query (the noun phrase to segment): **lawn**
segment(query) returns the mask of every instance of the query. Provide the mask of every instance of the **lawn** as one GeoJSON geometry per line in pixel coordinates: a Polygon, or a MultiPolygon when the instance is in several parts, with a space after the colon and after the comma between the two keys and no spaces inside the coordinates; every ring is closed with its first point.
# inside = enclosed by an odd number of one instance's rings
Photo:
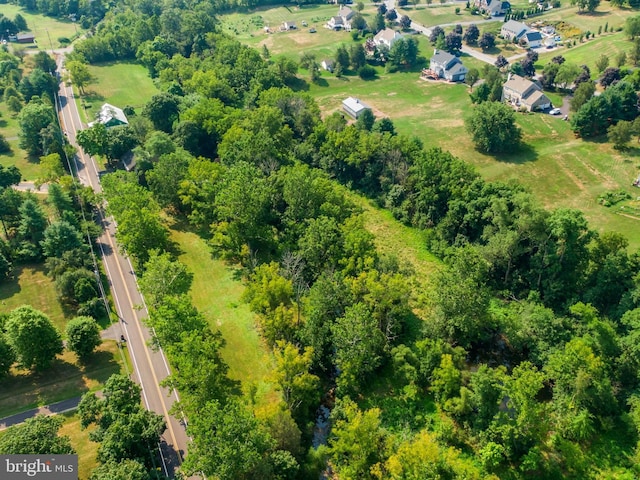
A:
{"type": "Polygon", "coordinates": [[[238,272],[235,267],[212,257],[209,246],[201,237],[189,231],[183,224],[171,230],[171,239],[176,242],[181,252],[179,260],[185,264],[194,275],[194,280],[191,293],[194,304],[204,315],[213,329],[221,332],[226,342],[222,355],[230,368],[230,377],[241,382],[243,389],[256,388],[258,404],[265,405],[279,398],[270,379],[273,366],[273,359],[269,350],[260,338],[255,326],[255,316],[241,298],[245,287],[238,276],[238,272]]]}
{"type": "Polygon", "coordinates": [[[18,136],[19,130],[18,122],[16,116],[9,112],[4,102],[0,102],[0,132],[10,143],[12,150],[9,154],[0,154],[0,165],[7,166],[15,165],[20,169],[24,180],[36,180],[40,175],[39,161],[29,157],[27,153],[18,146],[19,142],[18,136]]]}
{"type": "Polygon", "coordinates": [[[405,7],[401,7],[397,9],[398,15],[406,15],[410,17],[412,21],[427,27],[439,25],[460,23],[465,22],[481,21],[484,17],[477,15],[472,15],[469,10],[465,10],[465,3],[457,3],[459,4],[435,5],[426,6],[420,5],[413,7],[409,6],[405,7]],[[460,8],[459,14],[455,14],[455,8],[460,8]]]}
{"type": "Polygon", "coordinates": [[[147,70],[141,64],[121,62],[123,63],[108,63],[89,66],[90,72],[94,79],[86,88],[88,94],[83,98],[86,106],[86,119],[91,122],[102,105],[108,103],[123,108],[128,105],[134,107],[139,114],[143,106],[159,91],[149,76],[147,70]]]}
{"type": "Polygon", "coordinates": [[[78,480],[87,480],[94,469],[98,466],[97,456],[97,452],[99,444],[89,440],[89,433],[96,428],[92,426],[83,430],[81,427],[81,421],[77,414],[69,412],[69,413],[62,414],[64,418],[64,422],[59,432],[59,435],[69,437],[72,446],[78,455],[78,480]]]}
{"type": "Polygon", "coordinates": [[[57,298],[54,284],[51,278],[46,275],[44,267],[38,264],[16,266],[14,270],[14,277],[0,282],[0,312],[6,313],[22,305],[29,305],[47,314],[59,330],[63,333],[67,322],[70,318],[63,309],[57,298]]]}
{"type": "Polygon", "coordinates": [[[19,12],[25,19],[30,32],[36,36],[36,41],[43,49],[59,48],[61,45],[58,39],[63,38],[71,39],[84,32],[79,24],[75,24],[67,19],[57,18],[31,13],[19,6],[6,3],[2,3],[1,12],[4,16],[12,18],[19,12]]]}
{"type": "Polygon", "coordinates": [[[104,382],[112,375],[116,373],[125,373],[121,356],[115,341],[111,340],[105,340],[92,356],[87,364],[80,363],[74,353],[65,350],[63,354],[57,357],[51,368],[41,373],[35,373],[24,370],[12,369],[10,377],[3,379],[0,383],[0,418],[41,406],[82,395],[86,392],[99,390],[104,382]]]}
{"type": "Polygon", "coordinates": [[[601,231],[614,230],[627,234],[633,248],[640,247],[639,223],[637,219],[620,215],[613,211],[597,204],[597,196],[607,190],[625,187],[633,196],[638,195],[629,184],[638,176],[639,154],[636,150],[624,152],[615,151],[610,144],[587,142],[574,138],[568,123],[559,118],[543,114],[517,115],[517,121],[525,133],[525,142],[532,147],[514,155],[497,157],[482,154],[476,151],[464,127],[464,119],[472,109],[466,86],[420,80],[416,72],[401,72],[394,74],[381,74],[377,80],[366,82],[352,75],[341,79],[323,73],[324,86],[312,85],[309,92],[316,99],[325,115],[341,109],[341,102],[346,96],[355,95],[371,105],[377,117],[390,116],[399,132],[419,137],[427,147],[437,146],[474,165],[487,180],[517,180],[531,190],[546,207],[574,207],[584,211],[592,227],[601,231]]]}

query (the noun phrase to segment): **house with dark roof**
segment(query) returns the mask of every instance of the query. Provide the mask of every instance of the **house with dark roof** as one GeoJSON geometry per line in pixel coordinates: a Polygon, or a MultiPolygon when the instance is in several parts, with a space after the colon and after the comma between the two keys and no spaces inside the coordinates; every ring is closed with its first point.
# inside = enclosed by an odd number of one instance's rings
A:
{"type": "Polygon", "coordinates": [[[544,110],[550,109],[552,105],[550,100],[542,91],[541,87],[536,83],[515,74],[510,74],[507,81],[503,84],[502,101],[513,105],[520,108],[524,107],[527,111],[544,110]]]}
{"type": "Polygon", "coordinates": [[[342,105],[343,109],[347,114],[356,119],[366,110],[372,110],[369,106],[361,101],[357,98],[353,97],[348,97],[347,99],[343,100],[342,105]]]}
{"type": "Polygon", "coordinates": [[[101,123],[107,127],[111,127],[124,125],[128,125],[128,121],[122,109],[119,108],[107,103],[105,103],[101,108],[97,116],[96,121],[89,124],[90,127],[97,123],[101,123]]]}
{"type": "Polygon", "coordinates": [[[373,38],[373,42],[376,47],[385,46],[390,50],[393,45],[398,39],[402,38],[400,32],[390,29],[385,28],[377,33],[373,38]]]}
{"type": "Polygon", "coordinates": [[[510,2],[501,0],[475,0],[474,5],[482,12],[491,16],[499,16],[503,15],[508,12],[511,8],[510,2]]]}
{"type": "Polygon", "coordinates": [[[519,41],[522,36],[529,30],[529,27],[522,22],[518,22],[514,20],[510,20],[507,22],[505,22],[501,29],[500,33],[503,38],[512,41],[519,41]]]}
{"type": "Polygon", "coordinates": [[[520,41],[530,48],[536,48],[541,46],[543,39],[542,35],[539,31],[533,30],[529,30],[522,36],[520,41]]]}
{"type": "Polygon", "coordinates": [[[434,49],[434,55],[430,58],[429,70],[434,73],[437,77],[445,79],[452,82],[464,82],[468,69],[464,66],[459,58],[447,52],[434,49]]]}

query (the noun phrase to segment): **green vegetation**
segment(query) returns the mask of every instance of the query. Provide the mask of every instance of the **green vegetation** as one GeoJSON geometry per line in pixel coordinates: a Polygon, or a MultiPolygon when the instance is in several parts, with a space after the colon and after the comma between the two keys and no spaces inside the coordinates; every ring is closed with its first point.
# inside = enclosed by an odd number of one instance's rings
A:
{"type": "Polygon", "coordinates": [[[429,6],[422,5],[418,5],[417,8],[401,7],[397,9],[398,15],[405,15],[410,16],[411,20],[427,27],[444,24],[480,21],[484,18],[479,15],[472,15],[469,10],[462,8],[459,14],[455,14],[455,8],[461,6],[452,4],[446,5],[439,5],[434,4],[429,6]]]}
{"type": "MultiPolygon", "coordinates": [[[[86,122],[92,122],[103,103],[109,103],[121,108],[130,105],[140,112],[141,108],[158,90],[149,77],[146,69],[141,65],[134,63],[114,63],[110,64],[92,65],[88,69],[93,79],[86,88],[87,94],[81,98],[86,108],[78,108],[85,113],[86,122]]],[[[78,106],[82,105],[77,98],[78,106]]]]}
{"type": "Polygon", "coordinates": [[[90,440],[89,436],[93,429],[81,429],[81,419],[77,413],[70,412],[61,415],[65,418],[58,435],[69,437],[70,442],[78,457],[79,470],[78,475],[79,480],[88,480],[91,472],[98,465],[97,458],[97,452],[98,444],[90,440]]]}

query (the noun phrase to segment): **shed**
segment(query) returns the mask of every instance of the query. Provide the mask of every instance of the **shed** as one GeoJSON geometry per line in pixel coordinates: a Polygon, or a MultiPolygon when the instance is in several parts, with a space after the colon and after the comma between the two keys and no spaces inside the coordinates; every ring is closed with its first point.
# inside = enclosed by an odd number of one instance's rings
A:
{"type": "Polygon", "coordinates": [[[348,97],[347,99],[343,100],[342,105],[345,112],[356,120],[365,110],[372,110],[369,106],[362,102],[358,98],[352,97],[348,97]]]}
{"type": "Polygon", "coordinates": [[[34,43],[35,39],[35,35],[31,33],[18,33],[16,36],[16,41],[19,43],[24,43],[22,44],[29,43],[34,43]]]}

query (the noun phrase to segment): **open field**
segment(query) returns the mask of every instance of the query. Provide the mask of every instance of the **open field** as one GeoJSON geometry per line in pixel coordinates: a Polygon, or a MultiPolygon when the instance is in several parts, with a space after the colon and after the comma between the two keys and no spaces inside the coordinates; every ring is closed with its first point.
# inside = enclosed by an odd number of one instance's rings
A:
{"type": "Polygon", "coordinates": [[[354,76],[339,79],[326,75],[327,86],[311,85],[310,90],[325,114],[340,110],[341,100],[350,95],[355,95],[371,105],[379,116],[388,116],[393,120],[399,132],[419,137],[427,147],[437,146],[446,150],[476,166],[481,174],[489,180],[517,180],[531,190],[546,207],[570,207],[582,209],[595,229],[620,231],[628,236],[632,247],[640,247],[640,220],[620,215],[597,204],[597,196],[607,190],[625,187],[633,196],[638,194],[630,185],[637,176],[640,165],[639,151],[633,150],[623,152],[615,151],[610,144],[589,142],[574,138],[568,123],[559,118],[543,114],[517,115],[517,121],[525,133],[525,143],[531,147],[515,155],[495,157],[477,152],[465,130],[464,119],[472,109],[467,86],[422,81],[416,72],[402,72],[390,75],[382,73],[377,80],[366,82],[354,76]]]}
{"type": "Polygon", "coordinates": [[[415,8],[410,5],[403,7],[397,9],[398,16],[407,15],[415,22],[428,27],[445,24],[467,22],[478,22],[483,20],[483,17],[479,15],[472,15],[469,10],[465,9],[466,2],[456,2],[456,4],[450,4],[442,5],[434,3],[428,6],[418,4],[415,8]],[[460,8],[459,14],[455,14],[455,8],[460,8]]]}
{"type": "Polygon", "coordinates": [[[46,276],[43,265],[34,264],[14,267],[14,278],[6,280],[0,283],[0,311],[5,314],[22,305],[29,305],[47,314],[62,334],[69,318],[58,301],[54,284],[50,277],[46,276]]]}
{"type": "Polygon", "coordinates": [[[81,422],[79,416],[74,413],[71,412],[62,414],[65,420],[59,432],[59,435],[69,437],[72,446],[78,455],[78,480],[88,480],[92,470],[98,466],[97,455],[97,450],[100,445],[89,440],[89,433],[95,429],[95,425],[83,430],[81,427],[81,422]]]}
{"type": "Polygon", "coordinates": [[[220,260],[212,258],[209,247],[203,239],[194,233],[189,232],[183,225],[179,229],[171,230],[171,239],[176,242],[181,252],[179,260],[185,264],[194,275],[194,279],[191,294],[195,306],[203,313],[213,329],[221,332],[226,342],[222,354],[229,367],[230,377],[241,382],[244,390],[254,385],[257,389],[257,404],[267,404],[276,400],[278,396],[269,378],[273,367],[273,360],[268,348],[261,340],[256,329],[254,314],[249,310],[249,306],[241,300],[244,287],[235,268],[220,260]]]}
{"type": "Polygon", "coordinates": [[[72,39],[77,33],[80,34],[84,32],[79,24],[75,24],[67,19],[60,19],[32,13],[16,5],[4,3],[0,9],[1,13],[8,17],[13,18],[18,12],[25,18],[29,31],[35,35],[38,46],[44,49],[59,48],[61,45],[58,39],[62,37],[72,39]]]}
{"type": "Polygon", "coordinates": [[[99,390],[101,386],[113,373],[124,373],[120,354],[115,341],[106,339],[94,353],[86,365],[81,364],[74,353],[66,351],[55,360],[51,368],[41,373],[33,373],[29,371],[12,369],[11,376],[0,381],[0,418],[34,408],[81,395],[86,392],[99,390]]]}
{"type": "MultiPolygon", "coordinates": [[[[92,121],[102,105],[106,102],[121,108],[129,105],[135,108],[137,113],[141,113],[141,109],[151,98],[155,94],[159,92],[143,66],[135,63],[106,63],[98,65],[90,65],[89,70],[95,80],[86,87],[87,95],[83,98],[86,108],[87,121],[92,121]]],[[[76,90],[76,100],[78,95],[76,90]]]]}
{"type": "Polygon", "coordinates": [[[22,174],[24,180],[34,180],[40,176],[40,171],[39,162],[35,159],[30,158],[27,153],[18,146],[19,142],[18,138],[19,128],[17,118],[7,108],[5,102],[0,102],[0,132],[10,143],[12,150],[9,154],[0,154],[0,165],[7,166],[16,165],[22,174]]]}

